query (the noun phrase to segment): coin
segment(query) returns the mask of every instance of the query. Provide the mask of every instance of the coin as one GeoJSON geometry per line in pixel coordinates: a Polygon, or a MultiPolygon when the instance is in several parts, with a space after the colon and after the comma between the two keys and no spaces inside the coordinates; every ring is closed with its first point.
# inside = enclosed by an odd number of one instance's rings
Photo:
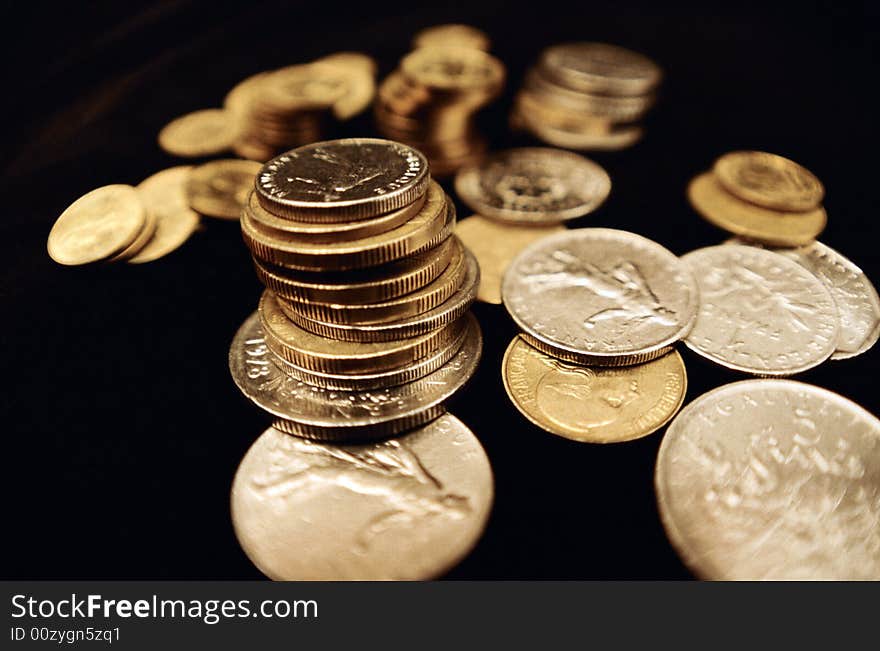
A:
{"type": "MultiPolygon", "coordinates": [[[[835,351],[829,358],[835,360],[850,358],[864,353],[876,343],[880,334],[880,299],[874,286],[861,269],[837,251],[819,242],[815,242],[805,247],[797,248],[778,248],[772,250],[789,258],[800,264],[820,279],[829,290],[838,310],[840,325],[835,351]]],[[[730,240],[734,243],[746,243],[738,240],[730,240]]]]}
{"type": "Polygon", "coordinates": [[[359,52],[347,51],[341,51],[319,58],[318,62],[326,62],[341,65],[349,68],[353,70],[357,70],[364,75],[372,77],[376,75],[378,69],[376,61],[368,55],[359,52]]]}
{"type": "Polygon", "coordinates": [[[303,221],[347,221],[372,217],[406,206],[424,193],[429,180],[427,160],[418,151],[399,143],[378,139],[353,138],[322,142],[292,150],[266,163],[259,175],[256,187],[260,203],[271,212],[303,221]]]}
{"type": "Polygon", "coordinates": [[[447,344],[459,334],[460,330],[455,324],[410,338],[381,342],[355,342],[333,341],[304,330],[288,319],[272,293],[266,290],[260,299],[259,310],[262,326],[269,348],[279,356],[294,364],[316,372],[339,373],[369,373],[399,368],[420,358],[447,344]]]}
{"type": "Polygon", "coordinates": [[[502,282],[502,297],[505,306],[530,343],[544,352],[571,361],[588,364],[621,365],[640,363],[660,356],[689,332],[696,316],[698,304],[697,285],[687,266],[662,246],[641,236],[620,230],[590,228],[571,230],[544,238],[526,248],[510,264],[502,282]]]}
{"type": "Polygon", "coordinates": [[[413,49],[441,46],[453,46],[471,48],[486,51],[490,50],[490,42],[488,36],[482,31],[468,25],[460,24],[444,24],[423,29],[415,35],[412,45],[413,49]]]}
{"type": "Polygon", "coordinates": [[[293,300],[333,303],[364,303],[379,302],[401,296],[416,290],[435,279],[448,265],[454,250],[454,241],[448,237],[444,242],[433,248],[387,264],[366,269],[343,272],[297,272],[278,268],[254,259],[256,273],[261,282],[278,295],[293,300]]]}
{"type": "Polygon", "coordinates": [[[828,221],[824,209],[820,207],[803,213],[782,212],[766,209],[738,199],[724,189],[720,184],[714,174],[708,172],[695,177],[688,186],[688,197],[693,207],[708,221],[733,234],[752,240],[778,246],[797,246],[809,244],[821,233],[828,221]]]}
{"type": "Polygon", "coordinates": [[[807,169],[788,159],[778,155],[759,151],[738,151],[723,155],[715,163],[713,170],[718,181],[724,189],[739,198],[765,208],[776,210],[802,212],[818,208],[824,196],[824,189],[820,181],[807,169]]]}
{"type": "Polygon", "coordinates": [[[231,516],[238,541],[252,562],[269,578],[280,580],[425,580],[441,575],[467,555],[485,528],[494,496],[491,466],[477,438],[457,418],[447,414],[420,428],[395,439],[369,444],[337,446],[304,441],[270,428],[258,438],[242,460],[232,485],[231,516]]]}
{"type": "Polygon", "coordinates": [[[386,263],[435,246],[446,239],[455,227],[455,208],[438,184],[431,182],[423,208],[408,221],[389,231],[352,241],[322,243],[302,242],[286,237],[278,237],[256,229],[246,212],[242,219],[242,233],[246,244],[256,258],[277,265],[299,270],[312,271],[333,271],[370,267],[386,263]]]}
{"type": "Polygon", "coordinates": [[[118,184],[100,187],[79,198],[64,211],[54,224],[47,239],[47,252],[55,262],[65,265],[81,265],[109,259],[127,248],[143,230],[146,222],[146,211],[135,189],[131,186],[118,184]]]}
{"type": "Polygon", "coordinates": [[[139,233],[131,244],[113,257],[109,259],[109,262],[127,261],[144,249],[153,237],[157,228],[157,218],[150,212],[146,210],[145,215],[144,225],[139,233]]]}
{"type": "Polygon", "coordinates": [[[185,187],[190,207],[202,215],[233,220],[238,220],[247,199],[248,194],[253,187],[255,176],[262,168],[258,162],[233,159],[223,159],[209,162],[195,168],[191,172],[185,187]]]}
{"type": "Polygon", "coordinates": [[[761,379],[736,382],[708,392],[684,408],[669,427],[658,452],[655,481],[659,510],[669,538],[687,565],[701,578],[717,580],[876,580],[880,579],[880,529],[877,525],[880,500],[880,421],[858,405],[831,391],[794,381],[761,379]]]}
{"type": "Polygon", "coordinates": [[[534,424],[551,433],[581,442],[608,443],[627,441],[647,436],[667,423],[682,405],[687,386],[687,378],[684,364],[678,352],[673,351],[657,359],[641,364],[623,367],[592,367],[566,362],[550,356],[529,345],[522,337],[516,336],[508,347],[502,363],[502,377],[507,395],[520,412],[534,424]]]}
{"type": "Polygon", "coordinates": [[[541,97],[544,102],[572,111],[581,112],[586,115],[618,122],[627,122],[637,120],[645,116],[655,102],[655,98],[652,94],[628,96],[600,95],[587,94],[567,89],[548,79],[537,70],[533,69],[526,75],[524,90],[541,97]]]}
{"type": "MultiPolygon", "coordinates": [[[[436,370],[451,359],[463,345],[468,329],[463,325],[460,333],[448,344],[444,345],[423,357],[401,367],[389,370],[370,373],[347,374],[319,373],[293,364],[283,358],[275,356],[273,360],[283,373],[307,384],[328,389],[362,391],[389,388],[417,380],[436,370]]],[[[470,312],[462,316],[462,321],[474,318],[470,312]]]]}
{"type": "Polygon", "coordinates": [[[651,91],[658,85],[662,77],[662,72],[658,66],[647,57],[621,47],[600,43],[582,42],[556,45],[546,49],[542,54],[539,64],[541,70],[570,89],[588,93],[627,95],[641,95],[651,91]]]}
{"type": "Polygon", "coordinates": [[[163,170],[147,178],[136,187],[138,193],[148,212],[156,217],[156,230],[151,240],[135,255],[128,260],[132,264],[152,261],[165,256],[179,247],[186,241],[199,225],[199,215],[190,208],[184,188],[192,167],[188,166],[178,166],[163,170]]]}
{"type": "Polygon", "coordinates": [[[522,223],[552,223],[583,216],[595,210],[606,200],[611,188],[611,181],[604,169],[588,159],[573,153],[551,148],[519,148],[496,153],[477,165],[465,167],[455,177],[455,189],[461,199],[473,210],[484,217],[522,223]]]}
{"type": "Polygon", "coordinates": [[[342,391],[328,390],[306,384],[283,374],[274,363],[262,331],[259,316],[255,314],[247,319],[234,338],[230,352],[230,369],[234,380],[242,393],[261,408],[277,417],[276,426],[284,431],[308,438],[327,441],[360,440],[390,436],[423,424],[444,413],[443,403],[464,385],[475,371],[482,348],[482,338],[475,320],[467,321],[467,335],[461,348],[448,362],[435,371],[414,382],[372,391],[342,391]]]}
{"type": "Polygon", "coordinates": [[[465,251],[466,275],[461,285],[450,298],[438,306],[424,313],[398,321],[373,324],[336,324],[320,320],[310,319],[292,311],[285,313],[287,317],[302,328],[323,337],[342,341],[365,342],[382,342],[417,336],[434,330],[458,319],[467,311],[475,299],[480,278],[479,265],[471,252],[465,251]]]}
{"type": "MultiPolygon", "coordinates": [[[[436,46],[416,49],[403,58],[400,65],[401,72],[408,79],[429,89],[454,93],[459,100],[462,93],[475,93],[477,97],[492,97],[498,94],[503,86],[505,77],[505,69],[500,61],[488,53],[470,47],[442,46],[436,46]]],[[[486,101],[482,99],[474,101],[486,101]]]]}
{"type": "Polygon", "coordinates": [[[486,219],[478,215],[474,215],[456,224],[456,235],[475,257],[479,263],[481,276],[477,299],[492,304],[501,304],[501,282],[504,272],[512,259],[529,244],[548,235],[566,230],[560,225],[534,226],[526,226],[514,224],[503,224],[486,219]]]}
{"type": "Polygon", "coordinates": [[[234,115],[222,109],[207,109],[193,112],[173,120],[160,131],[158,141],[161,148],[169,154],[184,157],[199,157],[216,155],[230,149],[238,134],[234,115]]]}
{"type": "Polygon", "coordinates": [[[635,144],[644,136],[644,129],[639,125],[616,126],[608,132],[594,132],[587,130],[574,130],[558,127],[530,116],[522,111],[518,116],[535,136],[547,144],[568,149],[591,151],[613,151],[626,148],[635,144]]]}
{"type": "Polygon", "coordinates": [[[728,368],[766,376],[791,375],[811,368],[826,360],[835,350],[839,327],[839,318],[833,298],[823,283],[806,269],[790,259],[767,250],[739,245],[724,245],[699,249],[682,256],[681,260],[692,272],[699,286],[700,306],[695,325],[685,339],[686,345],[699,354],[728,368]]]}
{"type": "Polygon", "coordinates": [[[288,314],[292,311],[310,319],[340,324],[367,324],[384,323],[415,316],[437,307],[451,296],[461,285],[466,274],[466,267],[462,245],[452,235],[454,244],[452,259],[446,269],[435,279],[412,293],[377,303],[360,304],[333,304],[310,302],[288,301],[279,297],[278,301],[283,311],[288,314]]]}

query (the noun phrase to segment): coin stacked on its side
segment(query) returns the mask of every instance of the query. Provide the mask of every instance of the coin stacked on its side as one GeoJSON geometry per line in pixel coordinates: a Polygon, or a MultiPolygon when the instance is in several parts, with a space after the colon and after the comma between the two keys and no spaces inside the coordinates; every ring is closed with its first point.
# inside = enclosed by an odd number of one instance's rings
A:
{"type": "Polygon", "coordinates": [[[454,236],[455,212],[453,204],[428,172],[428,162],[420,152],[400,143],[375,139],[350,139],[317,143],[288,152],[268,162],[260,173],[241,217],[242,235],[253,256],[257,275],[266,287],[258,312],[243,326],[229,355],[233,374],[244,394],[277,416],[276,428],[308,438],[337,441],[387,437],[427,422],[443,413],[443,404],[473,373],[482,347],[477,322],[467,312],[479,285],[479,266],[454,236]]]}
{"type": "Polygon", "coordinates": [[[555,45],[543,51],[536,65],[529,70],[522,88],[517,96],[511,120],[512,126],[525,129],[547,144],[578,150],[619,150],[636,143],[643,135],[643,128],[638,124],[655,102],[656,89],[662,79],[662,72],[656,64],[645,56],[620,47],[601,43],[584,42],[555,45]]]}
{"type": "Polygon", "coordinates": [[[428,157],[434,176],[445,176],[453,173],[462,166],[479,158],[487,150],[487,143],[474,126],[474,115],[499,95],[503,87],[505,76],[504,66],[499,60],[477,47],[464,45],[468,41],[449,39],[447,45],[438,45],[437,37],[427,39],[432,45],[415,49],[401,61],[400,67],[385,79],[379,87],[374,111],[378,129],[384,136],[415,146],[428,157]]]}

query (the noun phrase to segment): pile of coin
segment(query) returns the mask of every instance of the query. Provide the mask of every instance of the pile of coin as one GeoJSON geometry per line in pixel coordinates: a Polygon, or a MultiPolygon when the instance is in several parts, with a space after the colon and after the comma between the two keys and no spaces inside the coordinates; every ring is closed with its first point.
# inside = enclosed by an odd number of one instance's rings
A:
{"type": "Polygon", "coordinates": [[[710,360],[733,369],[764,376],[786,376],[804,371],[827,360],[853,357],[868,350],[880,338],[880,299],[872,283],[856,265],[832,248],[813,240],[825,226],[826,216],[821,204],[825,190],[814,174],[789,159],[763,152],[742,151],[726,154],[717,160],[711,172],[701,174],[689,184],[688,195],[693,207],[709,221],[738,236],[723,245],[696,250],[682,257],[699,281],[701,301],[697,322],[685,342],[691,349],[710,360]]]}
{"type": "Polygon", "coordinates": [[[246,79],[234,87],[226,96],[223,109],[207,109],[194,112],[173,120],[159,133],[159,144],[167,152],[177,156],[196,157],[215,155],[231,149],[244,158],[262,161],[291,148],[320,140],[334,127],[334,123],[347,120],[362,112],[372,103],[375,92],[376,64],[370,56],[355,52],[339,52],[311,62],[259,73],[246,79]]]}
{"type": "Polygon", "coordinates": [[[643,136],[643,129],[638,123],[654,104],[657,89],[663,74],[656,64],[645,56],[620,47],[601,43],[579,42],[551,46],[542,52],[537,63],[527,72],[523,86],[517,96],[511,119],[512,127],[525,129],[547,144],[578,150],[619,150],[635,144],[643,136]]]}
{"type": "Polygon", "coordinates": [[[405,57],[397,70],[391,73],[379,86],[374,110],[378,129],[385,136],[414,146],[427,155],[434,176],[447,176],[462,166],[479,158],[487,150],[487,143],[474,126],[474,115],[499,95],[504,85],[505,71],[502,62],[459,35],[440,32],[417,39],[418,44],[426,41],[430,45],[419,47],[405,57]]]}

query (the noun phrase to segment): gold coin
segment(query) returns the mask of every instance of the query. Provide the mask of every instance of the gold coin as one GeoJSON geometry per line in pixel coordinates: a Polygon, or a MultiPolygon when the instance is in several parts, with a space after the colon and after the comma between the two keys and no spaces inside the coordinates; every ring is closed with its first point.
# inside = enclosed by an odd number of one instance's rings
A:
{"type": "Polygon", "coordinates": [[[765,208],[784,211],[804,212],[819,207],[824,195],[824,189],[819,179],[808,170],[795,162],[778,155],[759,151],[738,151],[723,155],[714,164],[713,170],[718,181],[724,189],[741,199],[765,208]]]}
{"type": "Polygon", "coordinates": [[[738,199],[723,188],[716,177],[712,172],[706,172],[694,178],[688,186],[688,197],[692,205],[706,220],[731,233],[748,239],[779,246],[799,246],[811,243],[823,230],[827,222],[827,217],[824,209],[820,207],[806,212],[795,213],[770,210],[738,199]]]}
{"type": "Polygon", "coordinates": [[[605,133],[595,133],[588,130],[580,131],[568,130],[532,119],[521,113],[519,115],[526,127],[535,137],[546,143],[558,147],[581,151],[615,151],[629,147],[640,141],[644,134],[644,129],[637,125],[629,125],[621,127],[615,127],[612,131],[605,133]]]}
{"type": "Polygon", "coordinates": [[[354,342],[336,341],[308,332],[290,321],[271,292],[265,291],[260,299],[259,312],[268,347],[277,355],[296,365],[312,371],[332,373],[367,373],[398,368],[414,361],[451,342],[459,333],[460,325],[455,324],[414,337],[382,342],[354,342]]]}
{"type": "Polygon", "coordinates": [[[79,198],[64,211],[52,227],[47,242],[47,250],[53,260],[64,265],[82,265],[111,258],[127,248],[143,230],[147,218],[144,206],[136,190],[131,186],[118,184],[100,187],[79,198]]]}
{"type": "Polygon", "coordinates": [[[417,49],[406,56],[401,62],[400,70],[407,78],[430,89],[459,92],[480,92],[488,96],[493,96],[501,90],[505,77],[505,68],[499,60],[484,51],[464,47],[437,46],[417,49]]]}
{"type": "Polygon", "coordinates": [[[532,226],[502,223],[484,218],[478,215],[474,215],[458,223],[456,230],[456,234],[477,259],[480,267],[481,277],[477,299],[492,304],[501,304],[501,280],[510,261],[529,244],[547,235],[565,230],[561,225],[540,225],[532,226]]]}
{"type": "Polygon", "coordinates": [[[250,108],[253,97],[258,94],[262,84],[272,72],[264,71],[251,76],[240,82],[228,92],[224,100],[224,107],[229,111],[239,118],[247,114],[250,108]]]}
{"type": "Polygon", "coordinates": [[[260,204],[255,192],[251,191],[246,208],[250,224],[258,231],[265,231],[270,237],[316,243],[328,243],[357,240],[389,231],[410,220],[421,210],[425,202],[425,194],[418,198],[410,205],[373,218],[347,222],[301,222],[278,216],[268,211],[260,204]]]}
{"type": "Polygon", "coordinates": [[[151,240],[136,254],[127,261],[131,263],[142,263],[152,261],[167,255],[182,245],[198,227],[200,218],[189,206],[184,188],[192,168],[191,166],[177,166],[158,172],[141,182],[136,189],[149,214],[154,215],[157,221],[155,232],[151,240]]]}
{"type": "Polygon", "coordinates": [[[648,57],[618,46],[592,42],[556,44],[543,51],[538,66],[540,70],[571,90],[587,93],[630,96],[644,94],[654,89],[662,79],[662,70],[648,57]]]}
{"type": "Polygon", "coordinates": [[[441,46],[456,46],[486,51],[490,50],[490,41],[488,35],[480,30],[465,24],[444,24],[427,28],[418,32],[414,38],[412,44],[413,49],[441,46]]]}
{"type": "Polygon", "coordinates": [[[365,324],[384,323],[417,315],[432,309],[445,301],[456,291],[463,281],[466,271],[462,245],[452,236],[454,250],[452,259],[446,269],[430,283],[409,294],[378,303],[360,304],[331,304],[308,302],[289,301],[279,297],[278,300],[282,310],[288,315],[292,312],[310,319],[338,324],[365,324]]]}
{"type": "Polygon", "coordinates": [[[553,82],[540,74],[539,70],[534,69],[526,75],[524,87],[530,92],[542,98],[543,101],[574,111],[580,111],[594,116],[622,122],[632,121],[642,118],[654,104],[655,98],[652,94],[630,96],[596,95],[570,90],[553,82]]]}
{"type": "Polygon", "coordinates": [[[363,270],[333,273],[297,272],[272,266],[254,259],[257,276],[262,283],[278,295],[291,300],[349,304],[380,302],[410,293],[431,282],[446,268],[455,249],[454,242],[451,237],[435,247],[393,262],[363,270]]]}
{"type": "Polygon", "coordinates": [[[299,270],[314,271],[355,269],[380,265],[437,245],[448,237],[455,225],[455,213],[453,204],[447,200],[445,193],[437,183],[432,181],[429,186],[424,205],[420,211],[408,221],[394,229],[351,242],[319,243],[301,242],[268,234],[255,228],[249,215],[245,213],[242,219],[242,231],[245,242],[255,257],[269,263],[299,270]]]}
{"type": "Polygon", "coordinates": [[[175,119],[161,130],[158,137],[159,146],[169,154],[184,157],[198,157],[215,155],[228,150],[232,147],[237,135],[236,119],[232,114],[222,109],[207,109],[197,111],[175,119]]]}
{"type": "Polygon", "coordinates": [[[359,52],[349,51],[343,51],[324,56],[316,61],[330,63],[341,65],[350,69],[358,71],[368,76],[373,77],[377,74],[378,68],[376,61],[370,56],[359,52]]]}
{"type": "Polygon", "coordinates": [[[209,162],[195,168],[191,172],[185,187],[190,207],[202,215],[233,220],[239,219],[249,193],[253,188],[256,175],[262,167],[259,162],[233,159],[224,159],[209,162]]]}
{"type": "Polygon", "coordinates": [[[506,392],[515,406],[527,419],[548,432],[580,442],[607,443],[627,441],[643,437],[665,425],[679,411],[686,392],[687,380],[685,366],[678,352],[673,351],[660,358],[641,364],[623,367],[593,367],[566,362],[540,352],[517,335],[508,347],[502,363],[502,376],[506,392]]]}
{"type": "Polygon", "coordinates": [[[146,210],[144,225],[140,232],[132,243],[122,251],[108,260],[111,262],[125,261],[128,260],[143,250],[155,234],[157,227],[157,218],[151,213],[146,210]]]}

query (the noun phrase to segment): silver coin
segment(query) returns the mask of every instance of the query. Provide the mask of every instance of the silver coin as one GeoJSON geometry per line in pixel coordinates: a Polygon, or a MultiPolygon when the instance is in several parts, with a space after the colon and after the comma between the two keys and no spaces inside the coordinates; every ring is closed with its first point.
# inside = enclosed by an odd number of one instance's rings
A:
{"type": "Polygon", "coordinates": [[[449,298],[438,306],[419,315],[394,322],[371,324],[336,324],[309,318],[291,308],[289,304],[279,303],[282,310],[288,318],[303,329],[321,336],[342,341],[371,342],[392,341],[417,336],[439,328],[461,317],[475,301],[480,281],[480,272],[479,265],[472,253],[464,249],[466,272],[461,285],[449,298]]]}
{"type": "Polygon", "coordinates": [[[278,419],[274,425],[278,429],[312,439],[330,441],[366,440],[393,435],[429,421],[444,412],[443,403],[464,385],[475,372],[482,350],[482,336],[476,319],[469,319],[463,345],[450,360],[435,371],[416,381],[393,387],[369,391],[330,390],[310,385],[284,374],[276,365],[265,341],[258,313],[254,313],[243,324],[233,339],[229,355],[229,365],[233,379],[245,396],[278,419]]]}
{"type": "Polygon", "coordinates": [[[660,447],[654,476],[661,518],[673,544],[696,575],[708,579],[839,579],[880,579],[880,421],[858,405],[828,390],[789,380],[765,379],[734,382],[705,394],[683,409],[670,425],[660,447]]]}
{"type": "MultiPolygon", "coordinates": [[[[835,351],[829,358],[835,360],[850,358],[864,353],[874,345],[880,336],[880,298],[874,286],[860,268],[840,253],[818,241],[806,246],[797,248],[776,248],[764,247],[786,256],[805,267],[825,283],[836,303],[840,319],[840,327],[835,351]]],[[[761,246],[734,238],[727,242],[761,246]]]]}
{"type": "Polygon", "coordinates": [[[502,283],[502,299],[509,313],[525,334],[528,341],[548,354],[586,364],[632,364],[657,358],[688,333],[696,316],[698,301],[696,282],[685,265],[673,254],[655,242],[635,234],[619,230],[592,228],[571,230],[544,238],[526,248],[508,267],[502,283]]]}
{"type": "Polygon", "coordinates": [[[268,211],[306,221],[346,221],[371,217],[404,207],[425,193],[429,179],[427,159],[418,151],[400,143],[381,139],[351,138],[315,143],[287,152],[267,162],[257,176],[256,187],[258,200],[268,211]]]}
{"type": "Polygon", "coordinates": [[[493,477],[488,458],[476,437],[456,418],[447,414],[399,438],[363,445],[327,445],[300,439],[270,428],[259,437],[242,460],[232,485],[231,514],[236,535],[247,556],[268,577],[278,580],[425,580],[443,574],[468,554],[486,526],[493,499],[493,477]]]}
{"type": "Polygon", "coordinates": [[[594,162],[574,153],[552,148],[520,148],[500,152],[476,164],[462,168],[455,177],[455,189],[461,199],[475,212],[485,217],[519,223],[554,223],[586,215],[600,206],[610,193],[611,181],[605,170],[594,162]]]}
{"type": "Polygon", "coordinates": [[[838,313],[833,299],[823,283],[798,263],[771,251],[739,245],[724,245],[694,250],[681,258],[698,280],[700,292],[700,308],[696,323],[685,340],[686,345],[699,354],[726,367],[765,376],[790,375],[809,369],[828,359],[835,349],[839,327],[838,313]]]}

